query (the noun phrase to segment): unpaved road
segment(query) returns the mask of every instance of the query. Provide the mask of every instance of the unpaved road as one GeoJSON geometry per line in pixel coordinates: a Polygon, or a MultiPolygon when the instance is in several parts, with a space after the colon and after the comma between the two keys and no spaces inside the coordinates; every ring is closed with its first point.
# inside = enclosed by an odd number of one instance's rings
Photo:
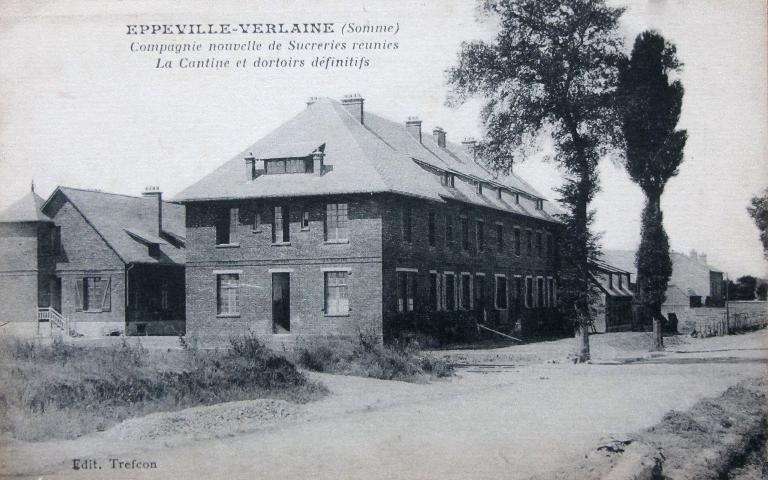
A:
{"type": "Polygon", "coordinates": [[[175,478],[248,479],[260,478],[381,479],[399,478],[422,479],[526,478],[562,469],[593,448],[600,437],[636,431],[656,423],[668,409],[686,409],[702,397],[716,395],[743,378],[768,375],[768,331],[685,344],[683,352],[625,365],[574,365],[564,363],[493,369],[485,374],[464,370],[454,380],[418,385],[318,374],[334,393],[326,399],[307,406],[302,416],[279,426],[231,437],[190,441],[175,437],[160,441],[105,441],[109,432],[57,444],[16,444],[4,449],[4,464],[17,476],[39,478],[175,478]],[[112,470],[107,459],[154,461],[158,468],[150,470],[112,470]],[[101,470],[72,470],[72,458],[96,459],[102,466],[101,470]]]}

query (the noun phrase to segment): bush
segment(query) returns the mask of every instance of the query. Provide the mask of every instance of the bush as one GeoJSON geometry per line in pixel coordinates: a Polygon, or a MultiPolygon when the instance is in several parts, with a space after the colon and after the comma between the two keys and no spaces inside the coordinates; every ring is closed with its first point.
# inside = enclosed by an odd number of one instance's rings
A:
{"type": "Polygon", "coordinates": [[[274,398],[297,402],[305,402],[318,398],[327,392],[324,386],[310,381],[287,359],[277,355],[252,336],[231,339],[229,350],[207,351],[190,348],[174,352],[180,357],[171,362],[164,358],[150,360],[149,352],[140,346],[131,346],[125,341],[119,346],[104,348],[80,348],[60,342],[44,345],[29,341],[13,340],[0,342],[0,360],[6,368],[0,370],[0,382],[4,387],[0,400],[0,431],[8,431],[18,438],[33,440],[56,438],[72,438],[91,431],[104,428],[123,419],[159,411],[170,411],[194,406],[260,398],[274,398]],[[175,363],[177,368],[167,368],[168,363],[175,363]]]}
{"type": "Polygon", "coordinates": [[[414,381],[423,381],[430,377],[444,377],[452,375],[452,367],[448,362],[421,353],[416,345],[397,342],[389,345],[383,345],[375,338],[362,335],[356,340],[329,338],[306,340],[296,344],[292,353],[294,360],[302,367],[315,371],[391,380],[414,381]]]}

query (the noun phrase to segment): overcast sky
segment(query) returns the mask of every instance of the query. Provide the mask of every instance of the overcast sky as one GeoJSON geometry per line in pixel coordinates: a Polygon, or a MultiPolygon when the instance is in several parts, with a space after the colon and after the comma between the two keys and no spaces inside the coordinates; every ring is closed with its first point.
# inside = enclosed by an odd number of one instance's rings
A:
{"type": "MultiPolygon", "coordinates": [[[[164,2],[94,2],[90,1],[18,2],[0,0],[0,151],[0,209],[26,193],[33,178],[38,193],[46,197],[58,184],[138,195],[145,185],[158,185],[170,197],[303,109],[308,96],[340,97],[350,92],[364,95],[366,108],[397,121],[417,114],[428,129],[440,124],[453,140],[480,135],[478,100],[454,110],[444,106],[446,91],[444,70],[454,62],[460,41],[487,36],[491,27],[476,22],[473,1],[443,0],[412,2],[334,0],[323,2],[270,1],[244,7],[237,2],[164,2]],[[170,36],[165,38],[127,37],[125,24],[159,22],[185,23],[346,22],[400,25],[397,35],[370,37],[398,42],[398,50],[366,53],[372,65],[364,69],[238,69],[219,71],[156,69],[154,55],[130,53],[130,41],[206,41],[212,38],[170,36]]],[[[678,46],[679,57],[686,65],[681,77],[686,90],[680,127],[688,129],[689,138],[680,175],[669,182],[662,204],[673,249],[706,252],[711,262],[734,276],[744,274],[767,275],[757,230],[745,209],[750,197],[768,185],[766,61],[766,6],[764,0],[713,1],[640,0],[613,4],[629,6],[621,24],[629,49],[636,33],[654,27],[678,46]]],[[[608,161],[601,165],[602,190],[593,205],[597,210],[596,230],[604,232],[603,248],[636,248],[643,195],[619,167],[608,161]]],[[[553,165],[532,160],[516,168],[523,177],[548,196],[561,179],[553,165]]],[[[223,41],[271,41],[275,36],[215,37],[223,41]]],[[[344,58],[351,53],[329,53],[344,58]]]]}

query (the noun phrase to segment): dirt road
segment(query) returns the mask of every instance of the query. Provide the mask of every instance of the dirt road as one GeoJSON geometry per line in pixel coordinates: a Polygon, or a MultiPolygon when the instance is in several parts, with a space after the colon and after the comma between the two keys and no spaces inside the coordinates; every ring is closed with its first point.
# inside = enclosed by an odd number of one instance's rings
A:
{"type": "Polygon", "coordinates": [[[454,380],[418,385],[318,374],[334,393],[329,398],[307,406],[300,418],[276,427],[231,437],[184,442],[178,438],[155,442],[117,442],[107,445],[100,434],[51,446],[19,444],[6,451],[13,456],[14,471],[23,476],[51,478],[261,478],[382,479],[399,478],[424,479],[523,478],[564,468],[592,448],[602,436],[634,432],[657,422],[668,409],[686,409],[703,396],[714,396],[744,378],[768,375],[768,332],[699,341],[683,346],[685,351],[630,364],[576,365],[564,363],[493,369],[485,374],[463,369],[454,380]],[[108,458],[156,463],[157,468],[142,470],[112,469],[108,458]],[[96,459],[102,469],[73,471],[72,458],[96,459]]]}

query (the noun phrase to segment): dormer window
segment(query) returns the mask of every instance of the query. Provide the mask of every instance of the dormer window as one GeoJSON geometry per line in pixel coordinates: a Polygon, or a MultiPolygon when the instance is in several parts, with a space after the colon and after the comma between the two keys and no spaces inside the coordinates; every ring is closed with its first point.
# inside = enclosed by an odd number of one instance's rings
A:
{"type": "Polygon", "coordinates": [[[543,200],[539,199],[537,199],[536,202],[536,209],[539,210],[543,210],[543,200]]]}
{"type": "Polygon", "coordinates": [[[443,186],[452,187],[454,187],[454,176],[452,173],[448,172],[444,172],[441,182],[443,186]]]}
{"type": "Polygon", "coordinates": [[[313,173],[313,161],[311,155],[310,157],[300,158],[278,159],[264,160],[266,174],[304,173],[313,173]]]}
{"type": "Polygon", "coordinates": [[[482,195],[483,193],[483,184],[480,182],[478,182],[476,186],[477,192],[477,194],[482,195]]]}
{"type": "Polygon", "coordinates": [[[514,196],[515,200],[515,204],[519,205],[520,203],[520,197],[519,193],[515,193],[514,196]]]}
{"type": "Polygon", "coordinates": [[[500,201],[502,198],[502,190],[503,189],[499,188],[497,190],[497,197],[500,201]]]}

